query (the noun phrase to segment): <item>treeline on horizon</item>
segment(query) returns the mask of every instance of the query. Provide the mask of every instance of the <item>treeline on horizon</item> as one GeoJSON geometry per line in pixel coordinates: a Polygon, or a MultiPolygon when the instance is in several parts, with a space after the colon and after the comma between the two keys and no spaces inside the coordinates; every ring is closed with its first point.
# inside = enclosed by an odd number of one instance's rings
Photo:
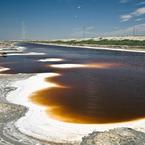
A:
{"type": "Polygon", "coordinates": [[[61,40],[53,41],[39,41],[41,44],[41,42],[44,43],[48,43],[59,44],[74,45],[86,45],[84,44],[89,45],[120,45],[135,46],[145,46],[145,40],[131,40],[127,39],[123,40],[114,40],[102,39],[98,40],[91,39],[87,40],[79,40],[81,41],[77,40],[73,40],[65,41],[61,40]]]}

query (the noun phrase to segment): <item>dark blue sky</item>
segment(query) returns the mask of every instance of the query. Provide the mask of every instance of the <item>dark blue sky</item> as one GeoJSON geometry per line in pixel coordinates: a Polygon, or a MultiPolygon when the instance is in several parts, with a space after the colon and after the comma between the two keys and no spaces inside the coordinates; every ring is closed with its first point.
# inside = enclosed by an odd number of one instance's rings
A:
{"type": "Polygon", "coordinates": [[[22,39],[24,36],[28,39],[48,39],[65,38],[88,37],[93,37],[99,35],[110,35],[114,34],[119,35],[130,33],[132,32],[132,28],[134,25],[140,34],[145,32],[140,32],[145,23],[145,0],[0,0],[0,39],[22,39]]]}

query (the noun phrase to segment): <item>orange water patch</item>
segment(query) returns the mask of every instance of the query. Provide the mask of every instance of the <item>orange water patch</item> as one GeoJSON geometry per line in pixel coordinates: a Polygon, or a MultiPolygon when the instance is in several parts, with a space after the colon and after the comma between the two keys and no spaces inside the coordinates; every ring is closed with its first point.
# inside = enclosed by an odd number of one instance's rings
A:
{"type": "MultiPolygon", "coordinates": [[[[93,64],[88,68],[84,68],[80,69],[76,68],[71,71],[61,71],[62,75],[55,77],[46,79],[47,82],[52,82],[60,85],[55,87],[38,91],[30,97],[31,101],[39,105],[45,106],[48,114],[51,117],[65,122],[76,123],[98,124],[107,123],[111,123],[124,122],[139,119],[145,117],[145,84],[141,75],[138,79],[138,75],[132,71],[129,73],[123,73],[118,70],[107,69],[107,71],[95,69],[93,68],[99,65],[93,64]],[[133,73],[134,78],[132,79],[129,77],[133,75],[130,73],[133,73]],[[137,86],[135,82],[140,82],[137,86]]],[[[106,67],[113,67],[110,65],[106,67]]]]}

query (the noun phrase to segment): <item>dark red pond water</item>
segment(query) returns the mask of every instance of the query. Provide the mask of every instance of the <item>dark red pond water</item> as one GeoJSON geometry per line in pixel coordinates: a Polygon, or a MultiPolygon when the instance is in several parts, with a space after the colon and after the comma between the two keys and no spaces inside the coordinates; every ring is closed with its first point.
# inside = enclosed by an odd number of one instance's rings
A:
{"type": "Polygon", "coordinates": [[[48,46],[29,44],[22,44],[28,49],[25,51],[45,52],[45,55],[31,56],[9,56],[6,58],[0,58],[0,64],[1,66],[10,68],[11,70],[4,73],[40,73],[49,72],[58,73],[62,75],[51,78],[47,78],[46,81],[50,81],[57,84],[64,86],[65,87],[57,87],[49,89],[42,90],[37,92],[30,97],[31,101],[40,105],[44,105],[50,109],[51,108],[48,112],[51,116],[59,120],[67,122],[76,123],[87,123],[94,124],[121,122],[144,118],[145,116],[145,54],[138,53],[124,52],[111,51],[101,50],[95,50],[76,48],[67,48],[52,46],[48,46]],[[82,64],[87,65],[87,67],[73,68],[68,69],[64,68],[60,69],[51,67],[52,64],[82,64]],[[66,60],[62,62],[38,62],[37,60],[44,58],[61,58],[66,60]],[[89,64],[93,64],[90,68],[89,64]]]}

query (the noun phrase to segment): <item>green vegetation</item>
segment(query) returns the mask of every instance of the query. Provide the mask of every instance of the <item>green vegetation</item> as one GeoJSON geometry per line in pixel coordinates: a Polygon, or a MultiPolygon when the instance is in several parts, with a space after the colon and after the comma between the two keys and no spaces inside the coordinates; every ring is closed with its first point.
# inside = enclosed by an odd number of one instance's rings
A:
{"type": "Polygon", "coordinates": [[[145,47],[145,40],[141,41],[137,40],[131,40],[127,39],[123,40],[115,40],[101,39],[100,37],[100,40],[88,39],[90,40],[82,40],[78,41],[76,40],[64,41],[60,40],[54,41],[38,41],[41,43],[49,43],[58,44],[73,45],[94,45],[92,46],[99,45],[113,45],[111,46],[115,45],[119,45],[134,46],[138,46],[145,47]]]}

